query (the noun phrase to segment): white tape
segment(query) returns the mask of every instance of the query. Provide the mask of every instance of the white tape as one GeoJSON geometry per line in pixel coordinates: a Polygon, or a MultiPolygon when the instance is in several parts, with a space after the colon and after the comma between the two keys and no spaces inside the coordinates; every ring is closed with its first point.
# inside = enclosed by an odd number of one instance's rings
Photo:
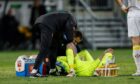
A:
{"type": "Polygon", "coordinates": [[[126,9],[127,7],[123,4],[121,7],[121,9],[126,9]]]}

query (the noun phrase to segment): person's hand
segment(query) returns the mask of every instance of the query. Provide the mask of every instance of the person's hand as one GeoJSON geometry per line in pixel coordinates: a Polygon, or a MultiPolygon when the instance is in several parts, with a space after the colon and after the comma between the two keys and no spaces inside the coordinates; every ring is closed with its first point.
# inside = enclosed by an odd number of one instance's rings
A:
{"type": "Polygon", "coordinates": [[[108,49],[103,52],[106,53],[112,53],[113,55],[113,49],[111,48],[108,49]]]}
{"type": "Polygon", "coordinates": [[[124,4],[123,6],[122,4],[121,9],[124,13],[127,13],[129,9],[129,7],[126,7],[124,4]]]}
{"type": "Polygon", "coordinates": [[[99,58],[101,61],[103,57],[104,57],[105,53],[112,53],[113,55],[113,49],[111,48],[109,48],[105,50],[103,56],[102,54],[99,58]]]}

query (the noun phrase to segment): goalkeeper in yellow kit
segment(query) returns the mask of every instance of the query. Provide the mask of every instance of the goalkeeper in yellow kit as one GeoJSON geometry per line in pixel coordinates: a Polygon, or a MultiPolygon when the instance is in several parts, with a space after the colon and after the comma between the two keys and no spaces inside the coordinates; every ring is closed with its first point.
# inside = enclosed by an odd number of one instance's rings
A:
{"type": "Polygon", "coordinates": [[[82,33],[81,35],[79,31],[78,33],[75,33],[75,36],[73,42],[72,42],[68,44],[67,43],[66,56],[61,56],[57,58],[57,62],[60,63],[60,64],[68,74],[68,75],[66,76],[71,77],[75,75],[80,76],[92,76],[96,68],[106,64],[106,60],[108,59],[109,60],[113,59],[112,58],[113,49],[107,49],[102,56],[101,56],[97,59],[95,61],[87,50],[82,50],[81,52],[77,53],[77,50],[75,46],[76,45],[81,42],[82,38],[82,33]]]}

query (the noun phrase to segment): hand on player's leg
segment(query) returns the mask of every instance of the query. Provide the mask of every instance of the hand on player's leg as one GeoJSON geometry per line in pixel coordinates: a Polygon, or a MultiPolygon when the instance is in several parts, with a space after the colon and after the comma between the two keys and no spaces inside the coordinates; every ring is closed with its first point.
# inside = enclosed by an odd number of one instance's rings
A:
{"type": "Polygon", "coordinates": [[[103,52],[105,53],[109,53],[113,54],[113,51],[115,51],[111,48],[108,49],[103,52]]]}
{"type": "Polygon", "coordinates": [[[98,58],[101,60],[102,60],[102,59],[106,53],[111,53],[112,55],[114,50],[111,48],[109,48],[103,52],[105,53],[98,58]]]}

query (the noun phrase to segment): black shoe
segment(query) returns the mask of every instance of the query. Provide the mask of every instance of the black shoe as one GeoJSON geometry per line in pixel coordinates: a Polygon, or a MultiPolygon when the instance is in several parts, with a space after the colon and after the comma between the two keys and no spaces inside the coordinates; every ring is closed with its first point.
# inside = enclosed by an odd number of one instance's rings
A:
{"type": "Polygon", "coordinates": [[[43,77],[40,73],[32,73],[30,77],[32,78],[43,77]]]}

